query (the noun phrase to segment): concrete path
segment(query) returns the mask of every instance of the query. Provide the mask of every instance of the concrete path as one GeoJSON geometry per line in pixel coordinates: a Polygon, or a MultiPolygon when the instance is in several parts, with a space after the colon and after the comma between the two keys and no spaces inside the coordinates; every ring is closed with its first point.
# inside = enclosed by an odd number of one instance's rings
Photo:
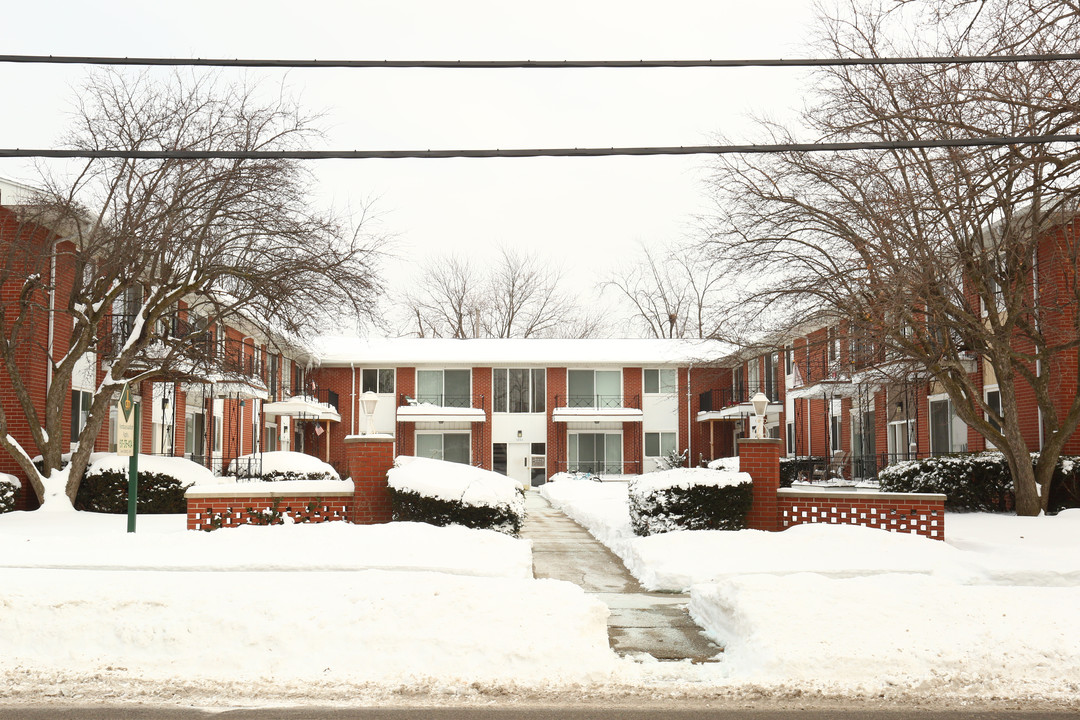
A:
{"type": "Polygon", "coordinates": [[[627,571],[619,558],[576,523],[554,508],[535,491],[529,491],[526,498],[528,515],[520,536],[533,542],[534,577],[551,578],[576,583],[611,609],[608,626],[611,647],[620,654],[646,653],[660,660],[691,660],[705,663],[721,651],[702,635],[699,628],[690,618],[686,609],[689,598],[687,594],[646,592],[627,571]]]}

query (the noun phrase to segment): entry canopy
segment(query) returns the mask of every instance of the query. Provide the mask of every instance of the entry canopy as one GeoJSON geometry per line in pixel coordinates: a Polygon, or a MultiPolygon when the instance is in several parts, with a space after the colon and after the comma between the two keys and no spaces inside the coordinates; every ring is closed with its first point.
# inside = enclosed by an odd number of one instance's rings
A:
{"type": "Polygon", "coordinates": [[[269,416],[289,416],[297,420],[307,420],[340,422],[341,418],[338,412],[330,404],[317,402],[313,398],[305,396],[294,396],[285,400],[264,404],[263,409],[264,413],[269,416]]]}

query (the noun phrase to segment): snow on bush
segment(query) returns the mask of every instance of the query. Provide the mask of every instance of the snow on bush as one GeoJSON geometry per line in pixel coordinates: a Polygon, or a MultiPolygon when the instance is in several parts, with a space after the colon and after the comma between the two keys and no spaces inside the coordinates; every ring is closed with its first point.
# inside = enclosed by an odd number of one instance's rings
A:
{"type": "Polygon", "coordinates": [[[737,455],[732,457],[725,457],[712,460],[707,464],[708,469],[713,470],[722,470],[732,472],[740,472],[740,459],[737,455]]]}
{"type": "Polygon", "coordinates": [[[323,480],[341,480],[340,476],[332,466],[309,454],[291,451],[271,451],[265,453],[242,456],[230,463],[229,474],[242,478],[271,482],[278,481],[323,480]]]}
{"type": "Polygon", "coordinates": [[[752,499],[752,480],[746,473],[693,468],[679,468],[640,476],[631,481],[629,488],[629,510],[633,530],[638,535],[649,535],[680,530],[734,530],[744,528],[752,499]]]}
{"type": "MultiPolygon", "coordinates": [[[[882,491],[903,492],[933,492],[946,494],[946,509],[956,511],[1003,512],[1012,509],[1013,482],[1007,462],[1001,452],[985,452],[980,454],[931,457],[925,459],[901,462],[880,471],[878,477],[882,491]]],[[[1080,481],[1077,474],[1078,466],[1074,457],[1061,456],[1058,461],[1051,482],[1051,497],[1049,508],[1051,512],[1080,505],[1080,481]]],[[[1031,453],[1032,465],[1038,461],[1039,453],[1031,453]]]]}
{"type": "Polygon", "coordinates": [[[21,487],[21,483],[17,477],[6,473],[0,473],[0,513],[14,511],[16,494],[17,490],[21,487]]]}
{"type": "MultiPolygon", "coordinates": [[[[137,512],[141,514],[170,513],[186,513],[185,489],[191,485],[215,480],[213,474],[206,468],[184,458],[140,455],[138,460],[137,512]]],[[[108,513],[126,513],[128,501],[129,458],[111,454],[93,455],[78,490],[75,502],[75,509],[108,513]]]]}
{"type": "Polygon", "coordinates": [[[509,534],[517,534],[525,517],[524,490],[519,483],[501,474],[458,463],[408,456],[399,456],[388,474],[394,519],[400,521],[417,521],[442,526],[454,524],[468,527],[492,529],[509,534]]]}

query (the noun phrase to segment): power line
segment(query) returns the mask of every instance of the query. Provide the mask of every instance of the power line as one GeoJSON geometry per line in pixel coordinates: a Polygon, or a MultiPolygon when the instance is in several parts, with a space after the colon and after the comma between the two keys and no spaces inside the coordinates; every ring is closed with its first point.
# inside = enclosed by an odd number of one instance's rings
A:
{"type": "Polygon", "coordinates": [[[427,68],[450,69],[570,69],[593,68],[674,68],[807,67],[939,64],[957,65],[994,63],[1045,62],[1080,60],[1080,53],[1055,53],[1051,54],[1019,54],[972,56],[883,57],[861,58],[828,58],[697,60],[524,60],[336,60],[127,57],[0,54],[1,63],[160,66],[244,67],[251,68],[427,68]]]}
{"type": "Polygon", "coordinates": [[[687,155],[764,154],[790,152],[831,152],[855,150],[880,150],[1048,144],[1058,142],[1080,142],[1080,134],[895,141],[876,141],[686,146],[665,146],[585,148],[424,150],[302,150],[298,151],[156,150],[25,149],[15,148],[0,149],[0,158],[69,158],[94,159],[117,158],[140,159],[292,159],[309,160],[332,159],[401,159],[490,158],[640,156],[687,155]]]}

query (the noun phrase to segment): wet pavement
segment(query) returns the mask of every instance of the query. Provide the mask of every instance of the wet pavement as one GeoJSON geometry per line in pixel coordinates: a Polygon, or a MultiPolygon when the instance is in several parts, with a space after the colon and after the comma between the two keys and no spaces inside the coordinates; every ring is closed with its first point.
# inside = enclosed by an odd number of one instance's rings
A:
{"type": "Polygon", "coordinates": [[[526,494],[528,515],[520,536],[533,542],[534,577],[553,578],[574,583],[609,606],[608,630],[611,647],[620,654],[646,653],[660,660],[691,660],[697,662],[708,662],[721,650],[705,638],[687,613],[688,595],[683,593],[646,592],[626,569],[619,558],[595,539],[582,527],[554,508],[534,490],[526,494]]]}

